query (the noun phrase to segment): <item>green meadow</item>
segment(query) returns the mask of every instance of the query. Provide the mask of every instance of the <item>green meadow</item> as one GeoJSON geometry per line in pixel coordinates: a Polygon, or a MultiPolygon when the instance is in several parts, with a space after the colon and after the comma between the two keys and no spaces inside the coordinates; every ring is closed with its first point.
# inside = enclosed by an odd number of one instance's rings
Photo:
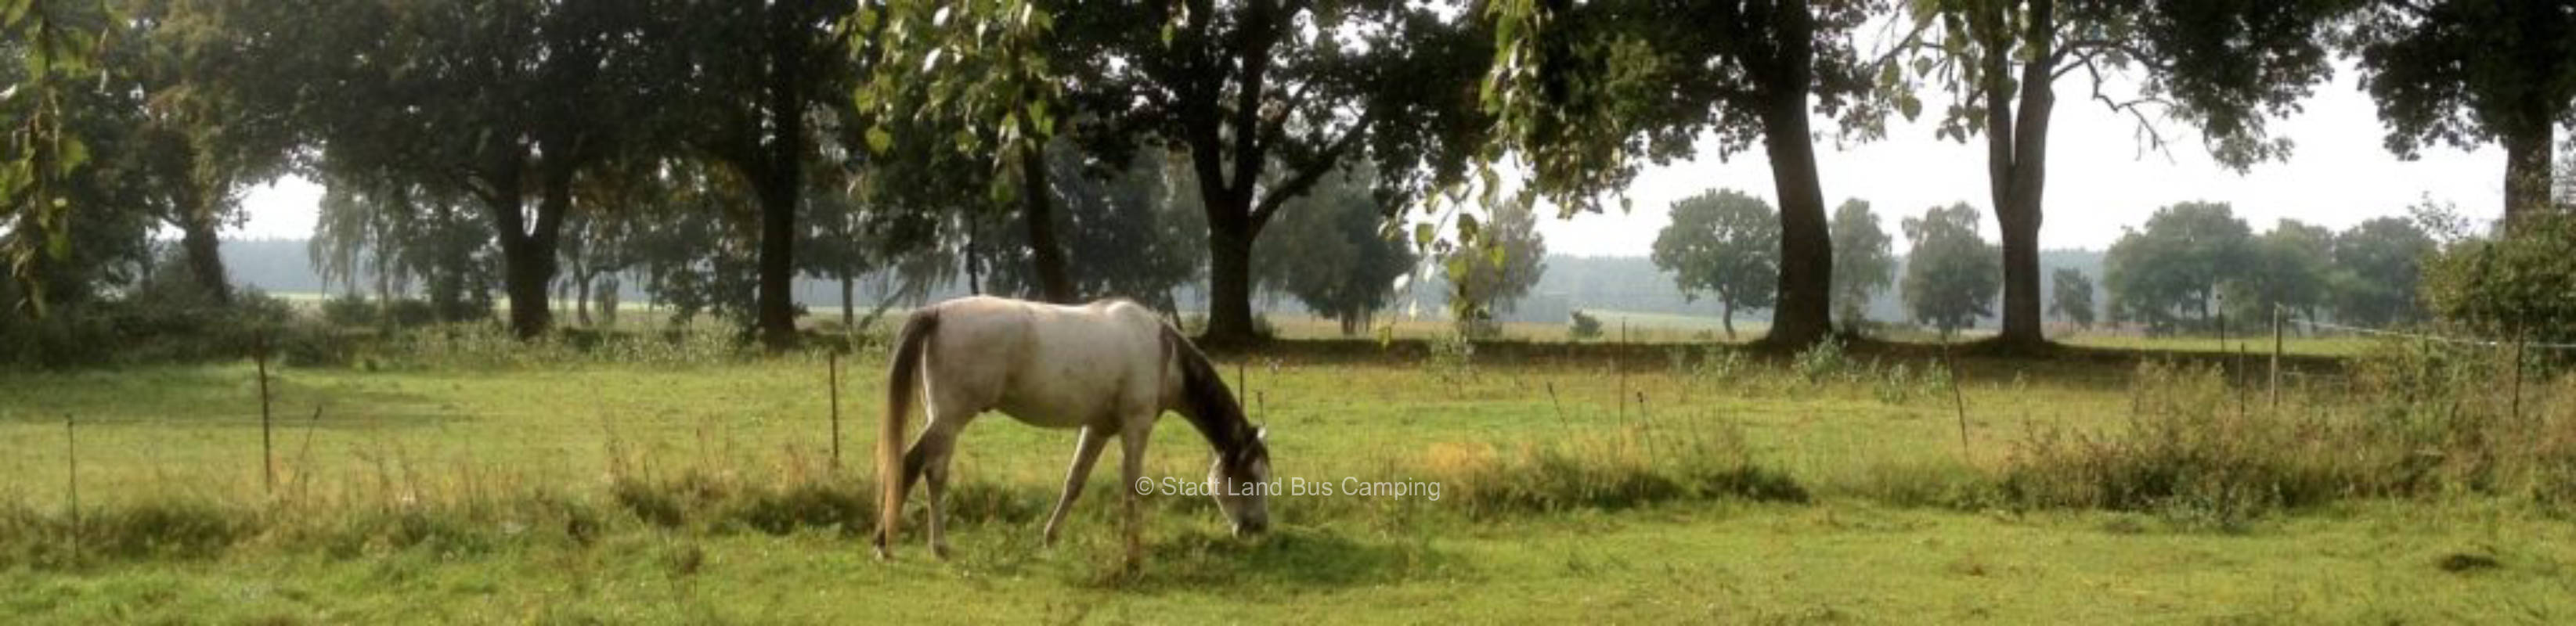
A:
{"type": "MultiPolygon", "coordinates": [[[[1070,623],[1360,621],[1880,623],[2031,622],[2563,622],[2576,617],[2576,528],[2566,514],[2576,487],[2576,383],[2533,372],[2512,404],[2488,391],[2479,356],[2355,348],[2362,356],[2293,359],[2276,394],[2268,364],[2200,354],[2085,349],[2050,358],[2004,358],[1891,344],[1779,353],[1691,343],[1603,348],[1546,343],[1292,343],[1217,357],[1255,420],[1268,426],[1278,479],[1437,486],[1432,495],[1290,495],[1273,499],[1275,533],[1234,539],[1205,498],[1147,494],[1144,567],[1122,569],[1117,465],[1103,462],[1060,545],[1041,548],[1037,538],[1073,439],[990,414],[965,431],[956,463],[951,560],[933,560],[912,523],[895,560],[878,562],[865,545],[874,520],[873,452],[883,393],[881,349],[747,357],[713,341],[526,348],[472,337],[424,343],[327,366],[281,363],[273,375],[266,459],[256,371],[250,362],[9,376],[1,380],[0,613],[24,623],[831,623],[982,618],[1070,623]],[[830,369],[840,361],[838,463],[830,369]]],[[[1148,477],[1203,477],[1207,447],[1183,420],[1166,419],[1154,437],[1148,477]]]]}

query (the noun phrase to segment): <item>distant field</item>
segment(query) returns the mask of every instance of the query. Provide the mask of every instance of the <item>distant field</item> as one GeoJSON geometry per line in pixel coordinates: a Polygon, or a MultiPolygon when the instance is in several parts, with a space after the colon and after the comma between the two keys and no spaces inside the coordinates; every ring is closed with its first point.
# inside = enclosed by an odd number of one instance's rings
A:
{"type": "MultiPolygon", "coordinates": [[[[1674,344],[1741,343],[1759,339],[1768,329],[1768,321],[1739,319],[1734,324],[1736,336],[1729,340],[1716,316],[1623,311],[1607,309],[1582,309],[1603,322],[1603,336],[1589,341],[1612,342],[1624,340],[1631,343],[1674,344]]],[[[2094,332],[2063,332],[2052,327],[2052,340],[2068,345],[2115,349],[2268,354],[2273,347],[2270,335],[2231,337],[2224,344],[2214,337],[2147,337],[2134,333],[2094,332]]],[[[2371,338],[2353,335],[2305,336],[2292,333],[2283,340],[2283,351],[2288,354],[2349,357],[2374,344],[2371,338]]],[[[1352,338],[1375,338],[1388,329],[1395,338],[1422,339],[1453,332],[1456,327],[1443,317],[1381,317],[1352,338]]],[[[1292,340],[1345,338],[1337,321],[1302,314],[1274,313],[1265,316],[1279,337],[1292,340]]],[[[1502,338],[1526,341],[1570,342],[1570,323],[1504,322],[1502,338]]],[[[618,327],[633,330],[666,328],[668,312],[646,301],[622,301],[618,327]]],[[[839,307],[808,307],[803,326],[837,328],[842,315],[839,307]]],[[[271,294],[309,309],[334,296],[300,291],[271,294]]],[[[1939,340],[1928,332],[1912,331],[1884,337],[1893,341],[1931,343],[1939,340]]],[[[1992,329],[1972,329],[1961,332],[1953,341],[1971,341],[1992,335],[1992,329]]],[[[695,326],[722,331],[730,328],[724,321],[703,315],[695,326]]],[[[567,305],[556,308],[557,319],[570,327],[575,312],[567,305]]],[[[904,309],[889,309],[888,316],[900,314],[904,309]]]]}

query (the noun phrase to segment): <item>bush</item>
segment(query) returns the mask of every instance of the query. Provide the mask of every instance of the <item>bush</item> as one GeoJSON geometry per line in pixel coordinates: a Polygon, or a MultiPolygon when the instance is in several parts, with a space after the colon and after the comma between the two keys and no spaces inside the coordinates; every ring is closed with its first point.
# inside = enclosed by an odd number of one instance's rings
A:
{"type": "Polygon", "coordinates": [[[2550,212],[2538,212],[2521,218],[2510,236],[2493,240],[2471,240],[2455,243],[2425,265],[2424,298],[2443,320],[2494,338],[2559,342],[2576,341],[2576,216],[2550,212]]]}
{"type": "Polygon", "coordinates": [[[390,326],[396,328],[415,328],[437,323],[436,311],[432,304],[424,300],[413,298],[396,298],[388,306],[377,300],[354,294],[346,294],[326,300],[320,307],[321,321],[335,327],[387,327],[387,314],[391,315],[390,326]]]}
{"type": "MultiPolygon", "coordinates": [[[[2020,445],[2000,484],[2006,498],[2024,506],[2066,506],[2164,513],[2193,525],[2229,528],[2268,512],[2348,498],[2431,496],[2449,493],[2504,495],[2559,505],[2576,500],[2576,417],[2563,411],[2530,413],[2512,419],[2510,394],[2495,394],[2505,366],[2487,350],[2393,344],[2364,356],[2355,364],[2355,384],[2310,403],[2350,402],[2351,413],[2314,405],[2275,413],[2238,395],[2215,366],[2141,365],[2132,393],[2133,412],[2125,430],[2087,436],[2055,430],[2034,431],[2020,445]]],[[[2576,379],[2561,379],[2560,387],[2576,386],[2576,379]]]]}
{"type": "Polygon", "coordinates": [[[1602,337],[1604,327],[1598,318],[1579,310],[1570,312],[1569,338],[1578,342],[1602,337]]]}
{"type": "Polygon", "coordinates": [[[1822,383],[1848,378],[1856,371],[1839,340],[1827,337],[1794,356],[1794,368],[1800,376],[1810,383],[1822,383]]]}

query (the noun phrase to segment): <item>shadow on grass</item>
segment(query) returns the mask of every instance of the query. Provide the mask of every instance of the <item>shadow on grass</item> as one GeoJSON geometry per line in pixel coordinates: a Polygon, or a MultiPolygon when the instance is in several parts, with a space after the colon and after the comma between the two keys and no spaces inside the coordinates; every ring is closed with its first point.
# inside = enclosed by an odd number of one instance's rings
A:
{"type": "Polygon", "coordinates": [[[1186,531],[1150,541],[1142,570],[1131,575],[1113,561],[1102,561],[1090,569],[1089,586],[1145,593],[1208,591],[1217,589],[1316,590],[1401,582],[1420,572],[1450,568],[1455,560],[1423,543],[1396,541],[1363,541],[1341,534],[1314,529],[1286,528],[1254,537],[1240,538],[1204,531],[1186,531]]]}

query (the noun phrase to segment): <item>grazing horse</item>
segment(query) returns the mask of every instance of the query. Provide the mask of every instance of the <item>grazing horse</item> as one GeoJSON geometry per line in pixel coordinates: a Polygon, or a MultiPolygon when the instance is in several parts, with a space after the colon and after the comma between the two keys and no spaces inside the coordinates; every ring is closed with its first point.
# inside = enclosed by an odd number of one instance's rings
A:
{"type": "Polygon", "coordinates": [[[1035,427],[1079,429],[1079,439],[1059,498],[1043,530],[1043,541],[1050,546],[1106,442],[1113,436],[1121,440],[1125,521],[1129,564],[1141,561],[1141,522],[1137,485],[1144,472],[1143,454],[1157,418],[1167,410],[1188,418],[1216,452],[1206,485],[1238,535],[1262,532],[1268,524],[1264,489],[1269,473],[1266,445],[1208,359],[1181,334],[1148,309],[1128,300],[1106,300],[1075,307],[989,297],[971,297],[947,301],[912,312],[899,333],[892,365],[878,451],[884,491],[876,547],[880,559],[890,556],[903,502],[915,479],[927,476],[927,537],[935,555],[946,557],[942,507],[955,441],[963,426],[983,412],[997,410],[1035,427]],[[927,423],[908,453],[897,455],[916,390],[927,398],[927,423]]]}

